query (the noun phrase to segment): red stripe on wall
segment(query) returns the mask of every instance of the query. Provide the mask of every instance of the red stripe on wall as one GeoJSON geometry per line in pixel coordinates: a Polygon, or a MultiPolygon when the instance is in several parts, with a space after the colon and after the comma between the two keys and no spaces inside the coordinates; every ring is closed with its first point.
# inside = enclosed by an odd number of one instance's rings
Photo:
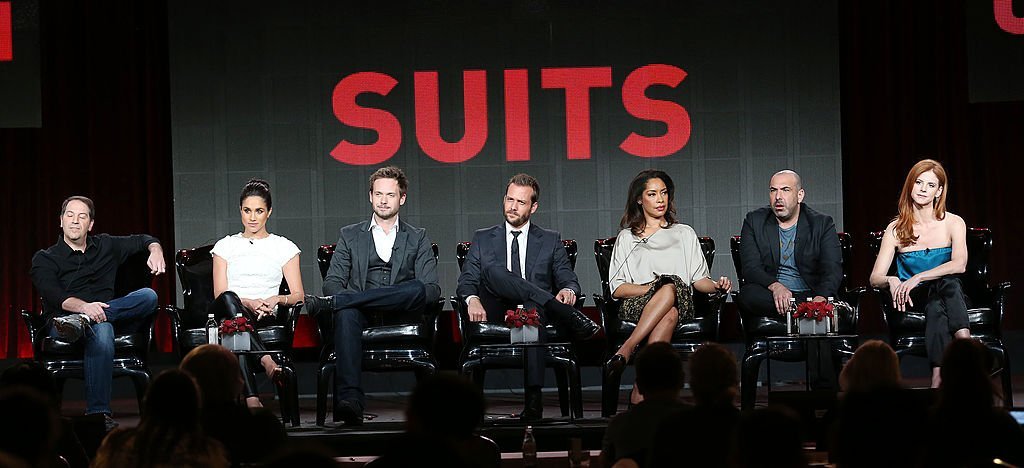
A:
{"type": "Polygon", "coordinates": [[[0,61],[13,61],[13,40],[11,14],[11,2],[0,2],[0,61]]]}

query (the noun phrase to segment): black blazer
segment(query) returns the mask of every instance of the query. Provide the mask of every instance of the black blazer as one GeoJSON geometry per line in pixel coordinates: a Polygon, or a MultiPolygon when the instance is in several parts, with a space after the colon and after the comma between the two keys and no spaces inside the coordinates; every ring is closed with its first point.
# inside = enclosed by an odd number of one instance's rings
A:
{"type": "MultiPolygon", "coordinates": [[[[797,269],[814,296],[836,297],[842,277],[842,254],[835,225],[831,216],[820,214],[801,202],[796,234],[795,249],[797,269]]],[[[777,281],[780,254],[779,225],[771,207],[762,207],[747,214],[742,227],[740,249],[742,274],[746,282],[766,287],[777,281]]]]}
{"type": "MultiPolygon", "coordinates": [[[[323,284],[323,292],[327,295],[332,295],[342,292],[359,292],[365,289],[370,254],[376,255],[373,237],[369,229],[370,222],[368,220],[341,228],[338,242],[323,284]]],[[[433,254],[432,245],[425,229],[415,227],[399,219],[397,235],[391,260],[393,273],[391,277],[392,285],[417,278],[425,285],[426,303],[430,304],[436,302],[440,296],[437,273],[437,262],[433,254]]]]}
{"type": "MultiPolygon", "coordinates": [[[[525,278],[535,285],[554,294],[561,289],[572,289],[578,297],[581,293],[577,277],[572,268],[558,232],[541,228],[531,223],[527,245],[525,264],[525,278]]],[[[505,223],[493,227],[476,230],[458,281],[457,294],[462,299],[472,295],[479,295],[479,286],[482,269],[494,265],[507,269],[505,223]]]]}

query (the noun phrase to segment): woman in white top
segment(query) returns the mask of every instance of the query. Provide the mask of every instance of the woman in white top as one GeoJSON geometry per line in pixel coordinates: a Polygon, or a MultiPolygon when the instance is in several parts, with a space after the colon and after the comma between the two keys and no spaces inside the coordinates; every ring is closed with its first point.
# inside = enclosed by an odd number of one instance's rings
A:
{"type": "MultiPolygon", "coordinates": [[[[646,170],[638,174],[630,185],[625,212],[620,223],[621,230],[616,239],[610,263],[609,287],[614,298],[623,300],[619,315],[624,319],[637,322],[637,326],[616,353],[605,365],[605,373],[620,373],[641,342],[668,342],[682,320],[694,317],[691,288],[705,293],[728,292],[732,286],[730,280],[724,276],[715,281],[710,279],[707,265],[695,231],[689,226],[677,222],[674,201],[674,183],[664,171],[646,170]]],[[[637,403],[642,399],[634,385],[631,401],[637,403]]]]}
{"type": "MultiPolygon", "coordinates": [[[[269,184],[261,179],[251,179],[242,190],[240,197],[240,213],[244,231],[226,237],[217,242],[212,250],[213,260],[214,302],[209,309],[220,321],[242,313],[258,327],[277,318],[278,306],[290,306],[303,299],[304,293],[300,271],[299,248],[287,238],[268,233],[266,223],[272,211],[272,201],[269,184]],[[286,280],[291,294],[278,295],[282,277],[286,280]]],[[[244,356],[239,361],[244,377],[246,399],[248,407],[262,407],[257,395],[254,374],[250,369],[256,356],[244,356]]],[[[259,361],[268,376],[279,386],[283,377],[282,369],[269,354],[260,356],[259,361]]],[[[256,333],[251,333],[253,350],[261,351],[266,349],[256,333]]]]}

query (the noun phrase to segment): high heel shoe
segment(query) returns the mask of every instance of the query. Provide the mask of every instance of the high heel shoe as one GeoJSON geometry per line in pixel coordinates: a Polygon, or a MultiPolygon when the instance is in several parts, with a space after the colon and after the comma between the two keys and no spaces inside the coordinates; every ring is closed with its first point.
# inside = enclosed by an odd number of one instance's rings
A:
{"type": "Polygon", "coordinates": [[[288,368],[280,366],[276,366],[272,371],[269,377],[276,387],[284,388],[289,380],[291,370],[288,368]]]}
{"type": "Polygon", "coordinates": [[[604,364],[604,372],[606,376],[611,377],[622,374],[627,364],[627,359],[622,355],[617,353],[604,364]]]}

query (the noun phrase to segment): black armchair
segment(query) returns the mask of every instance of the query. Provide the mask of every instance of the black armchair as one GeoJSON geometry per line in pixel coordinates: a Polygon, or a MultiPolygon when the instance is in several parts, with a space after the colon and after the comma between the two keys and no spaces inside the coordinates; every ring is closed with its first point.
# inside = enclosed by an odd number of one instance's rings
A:
{"type": "MultiPolygon", "coordinates": [[[[993,375],[1000,374],[1005,407],[1012,407],[1012,389],[1009,357],[1002,339],[1002,322],[1005,312],[1006,297],[1010,286],[1009,281],[990,286],[989,279],[989,261],[993,242],[991,230],[986,228],[969,228],[967,234],[968,263],[965,272],[959,276],[968,306],[969,327],[973,338],[985,344],[995,357],[993,375]]],[[[926,357],[924,330],[925,326],[925,314],[913,308],[901,313],[893,307],[890,292],[886,289],[875,289],[890,336],[890,343],[900,358],[906,355],[926,357]]],[[[869,233],[868,241],[871,251],[877,256],[881,243],[883,231],[869,233]]],[[[889,275],[896,275],[896,262],[892,261],[889,275]]]]}
{"type": "MultiPolygon", "coordinates": [[[[84,349],[81,342],[68,343],[49,336],[47,324],[42,315],[34,311],[22,310],[21,314],[29,332],[35,359],[51,372],[55,380],[59,401],[62,394],[65,381],[70,378],[84,379],[84,349]]],[[[156,314],[152,314],[140,325],[138,333],[118,333],[115,329],[115,355],[113,363],[113,377],[130,377],[135,388],[140,411],[143,407],[142,403],[151,375],[147,362],[147,354],[153,335],[153,325],[156,314]]],[[[152,282],[152,276],[146,262],[150,253],[142,252],[126,259],[118,268],[115,285],[115,297],[121,297],[133,291],[150,286],[152,282]]]]}
{"type": "MultiPolygon", "coordinates": [[[[474,322],[469,319],[467,308],[464,299],[453,295],[451,301],[453,308],[458,314],[458,325],[463,344],[460,356],[460,368],[462,373],[472,377],[477,384],[482,386],[487,369],[514,369],[523,367],[523,349],[513,347],[483,350],[480,345],[510,343],[510,328],[502,322],[474,322]]],[[[567,346],[549,346],[545,365],[555,369],[561,413],[563,416],[583,417],[582,394],[580,371],[572,344],[567,346]]],[[[548,343],[564,342],[571,343],[572,339],[565,331],[549,323],[544,325],[548,343]]],[[[574,271],[578,255],[578,245],[574,239],[563,239],[562,243],[574,271]]],[[[456,257],[461,271],[472,242],[462,242],[456,245],[456,257]]],[[[586,298],[581,293],[574,307],[581,309],[586,298]]]]}
{"type": "MultiPolygon", "coordinates": [[[[745,409],[753,408],[756,397],[756,385],[761,363],[767,358],[787,362],[797,362],[805,359],[805,349],[801,340],[774,340],[770,342],[766,338],[786,335],[786,322],[781,318],[773,318],[747,315],[741,313],[740,317],[746,341],[746,347],[742,363],[741,392],[741,406],[745,409]]],[[[859,297],[865,288],[849,289],[848,272],[853,245],[851,237],[848,233],[842,232],[838,234],[842,253],[843,275],[836,300],[847,303],[850,307],[837,307],[838,327],[839,334],[856,334],[859,309],[859,297]]],[[[837,374],[842,365],[843,359],[851,356],[858,345],[855,339],[832,340],[833,364],[837,374]]],[[[742,273],[740,253],[741,236],[734,236],[731,240],[731,253],[740,287],[745,283],[742,273]]]]}
{"type": "MultiPolygon", "coordinates": [[[[619,318],[619,310],[622,301],[612,297],[609,286],[610,262],[616,238],[596,239],[594,245],[597,265],[602,284],[602,294],[593,296],[601,312],[602,325],[607,335],[609,357],[618,350],[636,327],[637,323],[619,318]]],[[[726,298],[694,291],[693,296],[695,312],[694,318],[683,323],[674,334],[670,344],[684,359],[705,342],[717,340],[722,306],[726,298]]],[[[617,412],[621,375],[608,376],[603,374],[602,383],[602,417],[611,417],[617,412]]],[[[699,242],[710,271],[713,264],[716,249],[714,240],[709,237],[700,237],[699,242]]]]}
{"type": "MultiPolygon", "coordinates": [[[[179,250],[175,256],[175,264],[183,295],[183,307],[170,307],[169,314],[171,319],[172,335],[182,357],[194,348],[208,342],[206,327],[207,311],[213,300],[212,244],[191,249],[179,250]]],[[[276,320],[269,324],[261,324],[256,332],[272,356],[286,371],[287,380],[284,386],[277,388],[283,422],[297,427],[300,423],[299,415],[297,378],[293,362],[288,355],[292,348],[293,337],[301,303],[278,307],[276,320]]],[[[283,279],[279,293],[285,295],[291,292],[283,279]]],[[[262,371],[262,366],[255,366],[257,371],[262,371]]]]}
{"type": "MultiPolygon", "coordinates": [[[[444,301],[439,299],[438,303],[428,306],[422,316],[411,316],[407,314],[367,314],[368,325],[362,332],[363,355],[362,370],[371,372],[412,371],[418,380],[434,374],[439,366],[432,353],[439,317],[444,301]]],[[[334,313],[320,313],[315,316],[322,345],[319,369],[317,375],[317,392],[316,425],[325,425],[328,387],[335,375],[336,363],[336,353],[334,343],[334,313]]],[[[326,277],[337,244],[327,244],[318,248],[318,264],[322,278],[326,277]]],[[[432,244],[433,256],[438,259],[438,244],[432,244]]]]}

